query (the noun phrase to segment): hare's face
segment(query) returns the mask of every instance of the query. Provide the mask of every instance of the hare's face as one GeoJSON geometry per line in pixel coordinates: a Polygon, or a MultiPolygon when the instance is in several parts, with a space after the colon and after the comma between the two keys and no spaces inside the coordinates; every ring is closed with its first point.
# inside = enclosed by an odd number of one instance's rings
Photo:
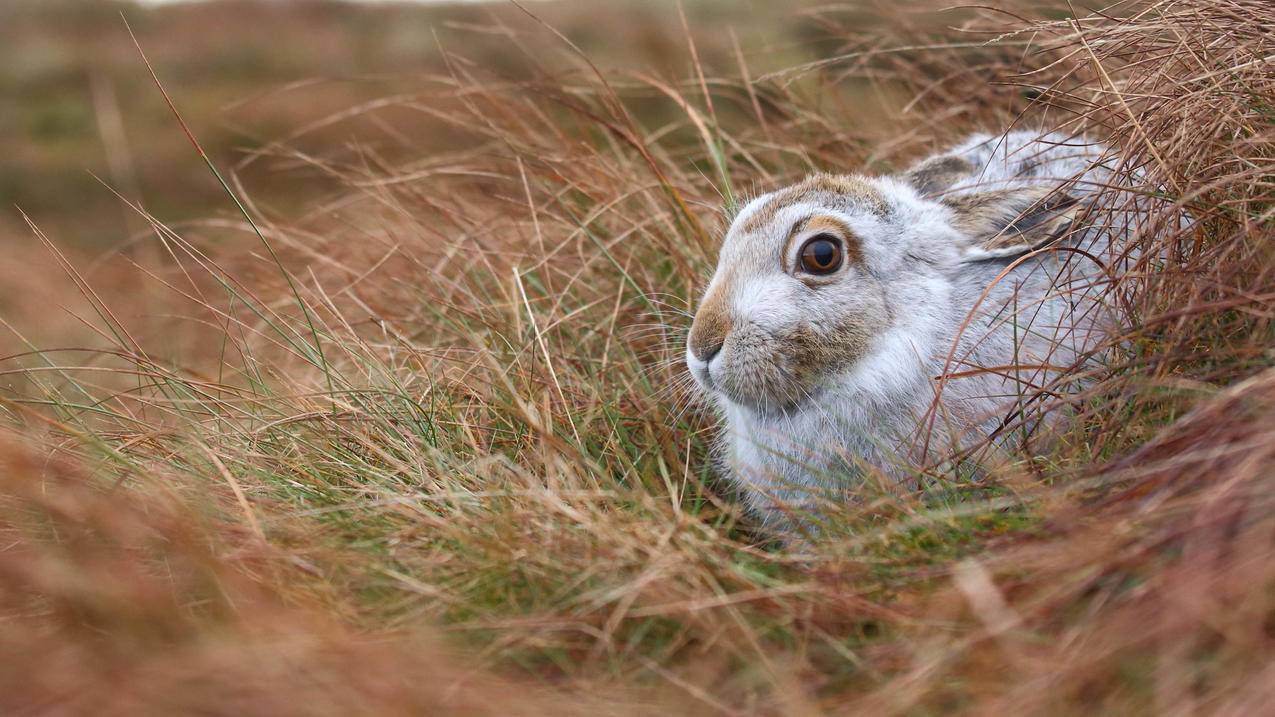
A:
{"type": "Polygon", "coordinates": [[[821,175],[750,202],[734,220],[724,241],[717,268],[692,324],[686,362],[700,386],[721,399],[764,415],[787,414],[831,387],[849,387],[855,366],[872,365],[877,381],[892,382],[910,367],[920,371],[929,339],[950,328],[950,278],[967,263],[1011,260],[1068,232],[1076,201],[1048,185],[961,192],[930,199],[916,190],[932,192],[973,167],[963,160],[941,157],[901,180],[821,175]],[[890,333],[894,349],[863,360],[890,333]]]}
{"type": "Polygon", "coordinates": [[[695,317],[688,341],[687,363],[699,386],[720,398],[765,415],[788,413],[833,385],[837,376],[863,357],[888,322],[884,291],[867,257],[879,250],[869,237],[880,233],[889,213],[885,199],[874,185],[858,178],[817,175],[800,184],[752,201],[734,220],[723,245],[718,266],[695,317]]]}

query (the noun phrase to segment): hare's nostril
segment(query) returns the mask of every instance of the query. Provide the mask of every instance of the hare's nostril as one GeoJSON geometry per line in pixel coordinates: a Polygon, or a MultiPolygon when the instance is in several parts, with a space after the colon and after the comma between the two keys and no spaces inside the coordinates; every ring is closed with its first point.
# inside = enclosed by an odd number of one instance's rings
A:
{"type": "Polygon", "coordinates": [[[693,347],[693,351],[696,357],[705,363],[711,363],[714,357],[719,354],[724,344],[721,340],[713,343],[707,344],[702,343],[693,347]]]}

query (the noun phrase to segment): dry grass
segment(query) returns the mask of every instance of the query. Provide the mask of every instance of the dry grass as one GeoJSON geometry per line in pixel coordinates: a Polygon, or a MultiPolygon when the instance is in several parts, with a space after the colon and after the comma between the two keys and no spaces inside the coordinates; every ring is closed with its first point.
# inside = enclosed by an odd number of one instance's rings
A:
{"type": "MultiPolygon", "coordinates": [[[[293,223],[269,221],[244,197],[250,221],[221,222],[216,250],[147,216],[162,260],[140,271],[161,309],[139,322],[75,281],[99,340],[93,351],[42,351],[4,359],[15,386],[0,398],[6,423],[0,532],[0,627],[5,637],[0,703],[14,713],[555,713],[608,714],[1255,713],[1271,700],[1275,643],[1275,383],[1272,215],[1275,210],[1275,11],[1262,1],[1185,1],[1120,6],[1076,19],[1040,20],[969,11],[964,26],[941,37],[895,14],[890,37],[860,35],[855,12],[826,9],[816,19],[844,48],[827,62],[774,74],[697,64],[678,82],[638,71],[602,73],[576,55],[577,70],[510,76],[452,55],[429,98],[406,103],[423,120],[465,135],[469,149],[394,160],[368,151],[336,161],[294,155],[348,187],[293,223]],[[1138,207],[1145,259],[1110,289],[1133,328],[1107,349],[1112,364],[1072,404],[1076,418],[1039,456],[1022,456],[976,482],[935,471],[915,495],[865,486],[863,504],[843,508],[844,530],[798,550],[767,545],[713,477],[706,458],[712,428],[681,392],[680,343],[692,297],[712,262],[722,204],[823,167],[893,168],[974,128],[1054,124],[1110,142],[1145,183],[1110,189],[1096,211],[1138,207]],[[1190,231],[1171,230],[1182,207],[1199,221],[1190,231]],[[887,119],[857,122],[871,104],[887,119]]],[[[516,35],[527,49],[561,47],[551,28],[531,24],[516,35]]]]}

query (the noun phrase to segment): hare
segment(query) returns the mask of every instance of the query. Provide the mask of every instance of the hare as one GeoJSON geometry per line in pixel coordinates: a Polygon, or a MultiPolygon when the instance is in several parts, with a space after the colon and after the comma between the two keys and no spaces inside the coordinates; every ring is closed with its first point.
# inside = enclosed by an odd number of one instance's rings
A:
{"type": "Polygon", "coordinates": [[[754,512],[782,531],[795,511],[808,511],[827,499],[845,500],[868,466],[900,482],[915,473],[908,469],[995,433],[1010,415],[1024,418],[1033,410],[1026,399],[1064,370],[1084,362],[1114,321],[1102,300],[1103,265],[1120,244],[1117,228],[1073,226],[1086,196],[1108,181],[1111,172],[1100,164],[1106,148],[1076,138],[1019,131],[1001,136],[976,135],[952,150],[923,161],[901,176],[818,175],[748,202],[731,221],[716,268],[693,320],[685,359],[691,374],[721,416],[720,461],[754,512]]]}

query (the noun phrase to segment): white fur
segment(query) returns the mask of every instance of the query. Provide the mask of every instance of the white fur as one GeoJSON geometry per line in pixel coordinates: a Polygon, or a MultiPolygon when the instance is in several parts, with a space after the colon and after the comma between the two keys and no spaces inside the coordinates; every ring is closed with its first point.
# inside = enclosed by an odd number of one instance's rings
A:
{"type": "MultiPolygon", "coordinates": [[[[885,213],[798,199],[762,229],[746,235],[739,231],[772,195],[756,198],[739,213],[727,235],[710,291],[729,279],[731,313],[736,324],[766,334],[804,321],[816,326],[843,319],[851,303],[866,313],[879,304],[884,315],[864,354],[844,368],[823,377],[809,399],[785,411],[763,411],[730,399],[720,389],[725,373],[752,359],[716,357],[707,364],[688,351],[687,365],[722,416],[722,464],[752,506],[770,520],[780,521],[788,508],[811,508],[822,499],[847,500],[868,465],[900,480],[907,475],[906,465],[935,460],[943,452],[994,432],[1021,397],[1059,374],[1051,369],[1021,369],[1006,376],[990,373],[943,381],[926,454],[919,452],[927,429],[923,422],[939,394],[941,374],[990,367],[1045,363],[1065,367],[1081,361],[1114,322],[1101,298],[1103,270],[1069,252],[1041,252],[1026,259],[996,283],[1013,259],[980,261],[977,247],[953,225],[953,210],[934,197],[924,197],[902,179],[882,177],[867,179],[889,206],[885,213]],[[843,220],[862,242],[865,262],[850,287],[808,290],[783,271],[778,251],[792,222],[816,212],[843,220]]],[[[1069,184],[1071,195],[1083,197],[1111,175],[1097,163],[1105,148],[1060,136],[1018,132],[1001,137],[976,136],[947,153],[968,159],[977,169],[947,189],[952,194],[1069,184]]],[[[1109,261],[1128,228],[1084,229],[1070,242],[1109,261]]]]}

